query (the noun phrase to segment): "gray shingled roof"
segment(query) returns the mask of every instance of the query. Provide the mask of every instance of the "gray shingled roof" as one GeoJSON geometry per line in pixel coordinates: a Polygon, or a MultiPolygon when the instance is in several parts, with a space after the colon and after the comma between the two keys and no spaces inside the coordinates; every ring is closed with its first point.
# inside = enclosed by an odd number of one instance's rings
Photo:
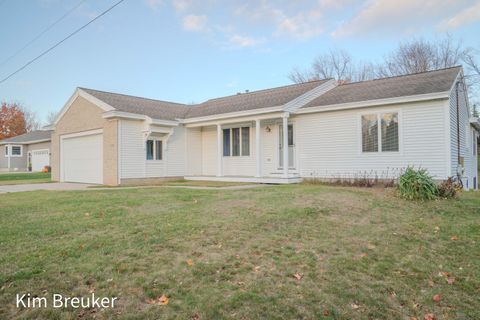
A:
{"type": "Polygon", "coordinates": [[[281,106],[286,103],[322,84],[329,80],[318,80],[299,84],[289,85],[287,86],[244,93],[209,100],[200,104],[189,105],[150,99],[84,88],[79,88],[82,90],[120,111],[145,115],[156,119],[171,120],[182,118],[189,118],[196,117],[262,108],[281,106]]]}
{"type": "MultiPolygon", "coordinates": [[[[81,89],[118,110],[126,112],[144,115],[157,119],[171,120],[206,116],[225,113],[281,106],[324,83],[329,80],[327,79],[256,91],[212,99],[202,103],[193,105],[188,105],[171,102],[150,99],[83,88],[81,89]]],[[[445,69],[408,75],[352,83],[340,85],[328,91],[302,108],[373,100],[449,91],[457,75],[461,71],[461,67],[453,67],[445,69]]]]}
{"type": "Polygon", "coordinates": [[[427,72],[387,78],[344,84],[336,87],[310,102],[304,108],[338,104],[373,100],[406,96],[442,92],[449,91],[462,67],[453,67],[451,68],[427,72]]]}
{"type": "Polygon", "coordinates": [[[39,131],[34,131],[6,139],[2,140],[0,140],[0,144],[12,143],[16,143],[27,144],[31,142],[33,142],[41,140],[50,140],[52,131],[50,130],[37,130],[39,131]]]}
{"type": "Polygon", "coordinates": [[[322,84],[329,80],[318,80],[304,83],[256,91],[208,100],[189,109],[187,114],[187,118],[206,116],[225,113],[280,106],[281,106],[322,84]]]}
{"type": "Polygon", "coordinates": [[[111,106],[119,111],[145,115],[156,119],[169,120],[174,120],[178,118],[184,118],[186,113],[190,107],[186,105],[177,103],[150,99],[114,93],[107,92],[84,88],[79,88],[111,106]]]}

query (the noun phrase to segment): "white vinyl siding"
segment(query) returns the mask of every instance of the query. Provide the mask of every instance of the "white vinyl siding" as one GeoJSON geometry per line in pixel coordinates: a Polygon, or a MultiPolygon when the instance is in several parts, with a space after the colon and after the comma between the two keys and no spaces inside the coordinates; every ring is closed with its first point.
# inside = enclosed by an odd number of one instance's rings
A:
{"type": "Polygon", "coordinates": [[[185,151],[186,171],[186,175],[191,176],[197,176],[202,175],[202,130],[199,126],[198,128],[189,128],[185,129],[186,141],[185,151]]]}
{"type": "Polygon", "coordinates": [[[410,165],[421,166],[429,170],[432,175],[439,179],[445,178],[447,173],[445,164],[446,154],[446,137],[444,132],[445,114],[444,101],[400,105],[389,108],[374,107],[362,109],[361,114],[392,112],[394,110],[400,114],[399,143],[401,148],[399,152],[362,153],[361,126],[358,110],[336,111],[301,115],[294,118],[297,129],[297,157],[299,161],[298,168],[302,177],[353,177],[360,174],[368,173],[369,175],[390,176],[410,165]]]}
{"type": "Polygon", "coordinates": [[[217,134],[216,127],[203,127],[202,130],[202,175],[211,176],[215,176],[217,173],[217,134]]]}
{"type": "Polygon", "coordinates": [[[119,161],[120,165],[120,179],[137,178],[142,178],[146,176],[146,162],[145,157],[146,151],[144,147],[145,141],[142,134],[143,126],[141,121],[120,120],[121,122],[120,127],[120,154],[121,160],[119,161]]]}

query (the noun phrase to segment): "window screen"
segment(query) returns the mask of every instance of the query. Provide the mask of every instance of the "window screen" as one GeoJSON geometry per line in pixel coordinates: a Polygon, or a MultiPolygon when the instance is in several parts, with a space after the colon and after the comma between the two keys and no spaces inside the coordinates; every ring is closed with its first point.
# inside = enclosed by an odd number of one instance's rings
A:
{"type": "Polygon", "coordinates": [[[11,147],[12,155],[21,155],[21,147],[19,146],[13,146],[11,147]]]}
{"type": "Polygon", "coordinates": [[[146,143],[146,159],[149,160],[153,160],[153,140],[147,140],[146,143]]]}
{"type": "Polygon", "coordinates": [[[398,113],[387,113],[382,115],[381,120],[382,147],[382,151],[399,151],[399,144],[398,121],[398,113]]]}
{"type": "Polygon", "coordinates": [[[249,146],[250,140],[250,128],[248,127],[242,127],[241,131],[242,135],[242,156],[249,156],[250,154],[250,144],[249,146]]]}
{"type": "Polygon", "coordinates": [[[230,156],[230,129],[223,129],[223,156],[230,156]]]}
{"type": "Polygon", "coordinates": [[[155,159],[158,160],[162,160],[162,155],[163,157],[162,151],[163,153],[162,146],[162,141],[160,140],[156,140],[155,143],[155,159]]]}
{"type": "Polygon", "coordinates": [[[378,152],[378,124],[377,115],[362,115],[362,152],[378,152]]]}
{"type": "Polygon", "coordinates": [[[239,156],[240,154],[240,128],[232,128],[232,156],[239,156]]]}

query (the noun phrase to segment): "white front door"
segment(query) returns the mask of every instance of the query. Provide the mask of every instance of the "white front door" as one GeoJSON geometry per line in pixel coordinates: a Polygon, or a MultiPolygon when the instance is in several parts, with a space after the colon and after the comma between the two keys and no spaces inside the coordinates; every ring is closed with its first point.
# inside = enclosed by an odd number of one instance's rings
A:
{"type": "MultiPolygon", "coordinates": [[[[294,135],[293,124],[289,124],[288,127],[288,150],[289,164],[289,168],[294,168],[295,166],[295,139],[294,135]]],[[[283,168],[283,125],[279,125],[279,168],[283,168]]]]}
{"type": "Polygon", "coordinates": [[[61,162],[63,177],[62,181],[101,184],[103,183],[103,134],[92,134],[83,136],[67,138],[62,138],[61,162]]]}
{"type": "Polygon", "coordinates": [[[31,153],[31,159],[32,171],[36,172],[37,171],[41,171],[43,170],[45,166],[49,166],[50,164],[50,159],[49,152],[48,148],[43,150],[32,150],[31,153]]]}

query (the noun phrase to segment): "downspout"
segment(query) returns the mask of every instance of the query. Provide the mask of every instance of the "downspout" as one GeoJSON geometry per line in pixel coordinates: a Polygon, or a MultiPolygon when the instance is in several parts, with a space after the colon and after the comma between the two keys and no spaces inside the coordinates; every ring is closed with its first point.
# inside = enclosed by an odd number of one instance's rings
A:
{"type": "Polygon", "coordinates": [[[459,87],[459,82],[457,82],[456,85],[456,116],[457,136],[457,174],[459,173],[458,168],[460,165],[461,156],[460,155],[460,121],[459,116],[460,118],[459,99],[459,91],[458,85],[459,87]]]}

